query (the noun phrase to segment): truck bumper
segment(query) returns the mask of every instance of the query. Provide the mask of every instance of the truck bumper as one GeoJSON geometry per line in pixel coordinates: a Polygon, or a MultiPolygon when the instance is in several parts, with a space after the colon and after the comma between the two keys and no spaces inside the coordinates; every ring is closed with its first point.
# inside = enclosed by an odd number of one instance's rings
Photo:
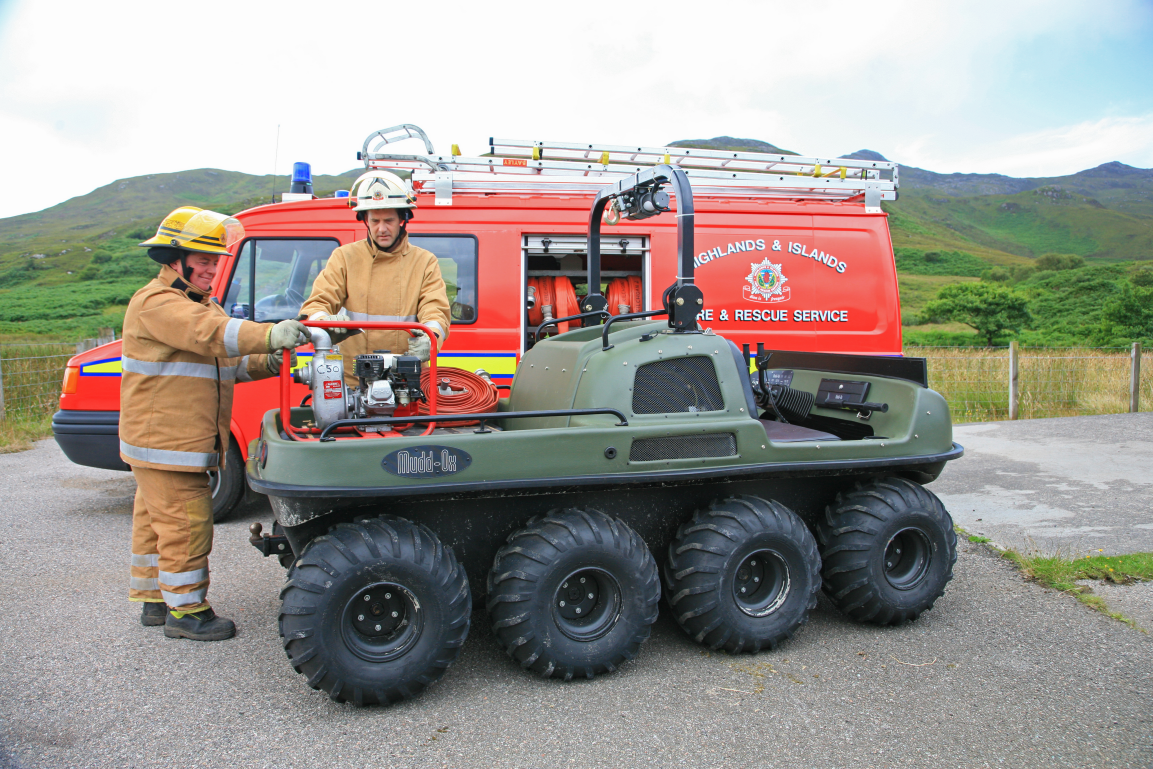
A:
{"type": "Polygon", "coordinates": [[[54,413],[52,425],[55,440],[69,459],[77,464],[105,469],[127,471],[131,468],[120,459],[118,429],[119,411],[95,411],[61,410],[54,413]]]}

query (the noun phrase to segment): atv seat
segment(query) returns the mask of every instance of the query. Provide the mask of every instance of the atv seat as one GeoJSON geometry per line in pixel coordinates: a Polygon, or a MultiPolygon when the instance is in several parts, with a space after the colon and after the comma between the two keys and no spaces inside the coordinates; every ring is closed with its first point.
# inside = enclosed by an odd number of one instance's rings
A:
{"type": "Polygon", "coordinates": [[[841,441],[839,437],[830,433],[776,421],[761,419],[760,421],[764,428],[768,439],[778,443],[812,441],[841,441]]]}

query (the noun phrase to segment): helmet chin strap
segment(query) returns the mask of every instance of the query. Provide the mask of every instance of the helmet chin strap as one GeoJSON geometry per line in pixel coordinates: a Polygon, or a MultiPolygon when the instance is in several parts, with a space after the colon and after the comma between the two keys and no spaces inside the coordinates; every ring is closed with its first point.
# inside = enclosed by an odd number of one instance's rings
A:
{"type": "Polygon", "coordinates": [[[182,269],[182,273],[185,281],[191,284],[191,281],[193,270],[187,263],[186,256],[187,258],[187,252],[182,252],[180,259],[182,269]]]}

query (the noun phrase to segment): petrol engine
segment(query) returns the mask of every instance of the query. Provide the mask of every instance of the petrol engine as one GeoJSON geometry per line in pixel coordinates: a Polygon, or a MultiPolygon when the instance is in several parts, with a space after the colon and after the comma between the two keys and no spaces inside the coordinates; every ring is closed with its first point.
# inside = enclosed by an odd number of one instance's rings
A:
{"type": "MultiPolygon", "coordinates": [[[[421,387],[421,360],[415,356],[395,355],[386,350],[355,356],[354,374],[358,381],[358,386],[346,386],[343,358],[336,348],[317,348],[310,365],[294,373],[294,378],[311,388],[314,419],[317,427],[324,428],[338,420],[413,415],[417,413],[419,401],[427,399],[421,387]]],[[[362,426],[363,432],[390,431],[390,426],[362,426]]]]}

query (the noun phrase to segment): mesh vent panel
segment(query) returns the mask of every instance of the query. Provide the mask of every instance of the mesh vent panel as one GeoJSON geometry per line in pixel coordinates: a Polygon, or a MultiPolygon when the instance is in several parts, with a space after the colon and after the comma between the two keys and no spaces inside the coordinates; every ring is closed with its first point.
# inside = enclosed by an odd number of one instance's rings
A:
{"type": "Polygon", "coordinates": [[[714,364],[706,355],[657,361],[640,366],[637,370],[633,387],[632,409],[635,414],[657,414],[716,411],[725,408],[714,364]]]}
{"type": "Polygon", "coordinates": [[[634,440],[630,449],[629,461],[648,461],[693,458],[709,458],[735,456],[737,452],[735,436],[729,432],[717,434],[702,434],[646,438],[634,440]]]}

